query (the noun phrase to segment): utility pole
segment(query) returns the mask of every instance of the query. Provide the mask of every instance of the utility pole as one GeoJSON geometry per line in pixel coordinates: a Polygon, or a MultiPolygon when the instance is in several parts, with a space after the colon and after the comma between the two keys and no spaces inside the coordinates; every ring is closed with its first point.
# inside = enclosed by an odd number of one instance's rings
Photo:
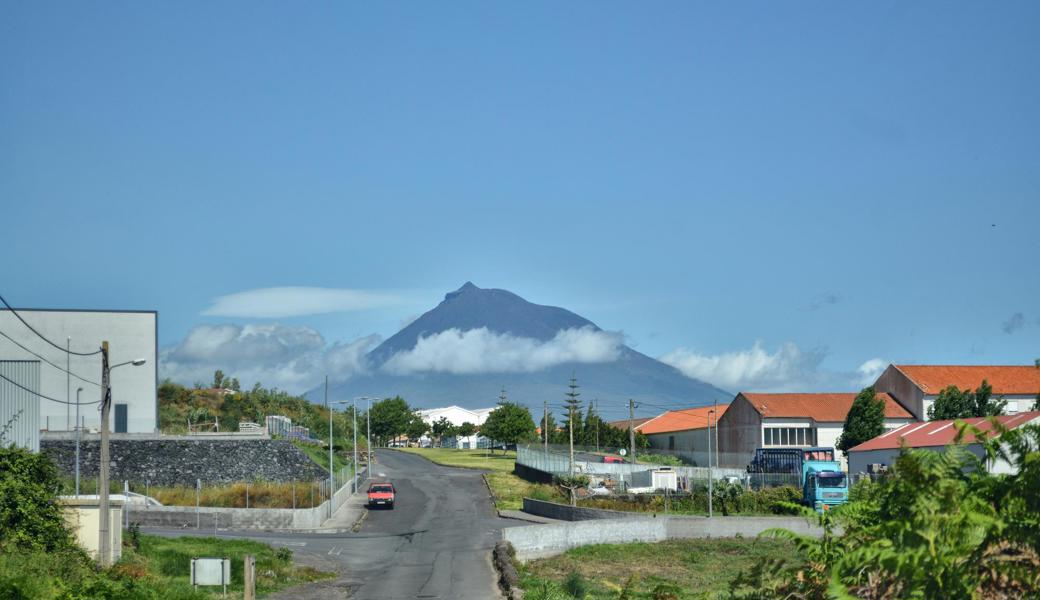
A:
{"type": "Polygon", "coordinates": [[[713,478],[711,456],[711,418],[715,410],[711,410],[708,414],[708,438],[707,442],[708,448],[708,516],[710,519],[713,515],[713,478]]]}
{"type": "Polygon", "coordinates": [[[635,444],[634,419],[634,402],[630,397],[629,402],[629,411],[630,415],[629,426],[629,437],[631,461],[634,465],[636,461],[635,444]]]}
{"type": "MultiPolygon", "coordinates": [[[[329,411],[329,477],[330,493],[334,493],[335,488],[334,475],[334,454],[333,449],[334,445],[333,438],[333,411],[328,399],[328,375],[325,376],[324,401],[326,407],[329,411]]],[[[330,513],[332,504],[330,501],[330,513]]]]}
{"type": "Polygon", "coordinates": [[[101,349],[102,353],[101,406],[100,458],[99,473],[99,530],[98,563],[100,567],[107,567],[111,565],[111,544],[109,494],[109,434],[110,388],[109,345],[108,341],[103,341],[101,349]]]}
{"type": "Polygon", "coordinates": [[[543,400],[543,422],[542,424],[544,444],[544,451],[547,456],[548,453],[548,431],[549,427],[548,420],[548,404],[547,400],[543,400]]]}
{"type": "Polygon", "coordinates": [[[80,494],[80,465],[81,441],[82,427],[80,421],[80,394],[84,389],[78,386],[76,400],[76,452],[75,477],[75,494],[78,498],[80,494]]]}
{"type": "Polygon", "coordinates": [[[719,459],[720,447],[719,443],[718,410],[718,401],[716,398],[714,404],[715,426],[715,455],[716,457],[715,466],[717,470],[719,467],[719,459]]]}
{"type": "Polygon", "coordinates": [[[69,403],[66,404],[67,412],[66,430],[69,430],[69,422],[71,419],[71,365],[70,367],[71,353],[70,347],[71,341],[71,337],[67,337],[66,357],[67,361],[66,371],[67,387],[66,401],[69,403]]]}
{"type": "Polygon", "coordinates": [[[368,455],[366,473],[366,479],[371,480],[371,466],[374,462],[374,454],[371,443],[371,433],[370,418],[371,402],[372,398],[368,396],[367,400],[368,404],[366,412],[366,447],[368,455]]]}
{"type": "Polygon", "coordinates": [[[598,412],[598,399],[594,399],[593,402],[595,410],[595,435],[597,454],[600,450],[599,435],[600,426],[599,419],[600,421],[600,416],[598,412]]]}
{"type": "Polygon", "coordinates": [[[352,491],[356,493],[357,487],[358,455],[357,450],[357,429],[356,412],[357,408],[356,403],[357,398],[354,398],[352,407],[353,431],[353,457],[354,461],[353,466],[353,478],[352,491]]]}

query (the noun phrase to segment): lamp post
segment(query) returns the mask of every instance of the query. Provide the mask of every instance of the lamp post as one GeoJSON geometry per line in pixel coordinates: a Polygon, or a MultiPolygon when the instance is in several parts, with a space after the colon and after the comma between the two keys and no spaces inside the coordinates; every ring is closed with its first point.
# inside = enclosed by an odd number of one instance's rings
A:
{"type": "Polygon", "coordinates": [[[113,365],[109,365],[109,343],[103,340],[102,345],[101,428],[99,478],[99,521],[98,562],[100,566],[107,567],[111,565],[110,505],[109,500],[109,416],[111,405],[111,371],[116,368],[127,365],[140,366],[146,363],[145,359],[137,359],[113,365]]]}
{"type": "Polygon", "coordinates": [[[708,411],[708,493],[708,516],[709,518],[713,516],[713,476],[711,456],[711,437],[712,417],[715,413],[714,409],[708,411]]]}
{"type": "MultiPolygon", "coordinates": [[[[332,404],[345,404],[350,401],[344,400],[327,402],[330,410],[330,448],[332,447],[332,436],[331,432],[332,412],[332,404]]],[[[332,473],[333,465],[333,456],[331,450],[330,451],[330,473],[332,473]]],[[[334,479],[332,482],[332,487],[335,488],[334,479]]],[[[335,493],[334,489],[331,493],[335,493]]]]}
{"type": "Polygon", "coordinates": [[[360,400],[364,400],[368,402],[366,413],[366,446],[368,457],[366,464],[368,467],[366,471],[366,479],[371,479],[370,475],[371,471],[370,465],[372,464],[371,428],[370,412],[371,408],[371,401],[374,397],[364,396],[354,398],[355,403],[354,418],[355,441],[354,445],[355,449],[355,469],[357,464],[356,443],[356,401],[360,400]]]}
{"type": "Polygon", "coordinates": [[[76,422],[75,426],[76,434],[76,451],[75,474],[75,493],[78,498],[80,492],[80,467],[81,439],[82,429],[80,426],[80,393],[84,390],[80,386],[76,392],[76,422]]]}

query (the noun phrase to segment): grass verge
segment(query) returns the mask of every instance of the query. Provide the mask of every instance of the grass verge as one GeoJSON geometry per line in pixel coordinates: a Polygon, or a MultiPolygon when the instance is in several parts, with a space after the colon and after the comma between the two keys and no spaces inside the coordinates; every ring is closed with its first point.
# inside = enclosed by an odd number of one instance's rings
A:
{"type": "Polygon", "coordinates": [[[528,497],[559,502],[566,500],[553,485],[532,483],[520,478],[513,473],[515,461],[515,452],[486,454],[485,450],[464,450],[445,448],[401,448],[400,450],[422,456],[438,464],[447,466],[479,469],[487,471],[485,476],[494,497],[497,508],[501,510],[518,510],[522,508],[522,497],[528,497]]]}
{"type": "Polygon", "coordinates": [[[584,589],[586,600],[614,600],[628,582],[632,598],[673,598],[677,600],[704,600],[714,598],[727,591],[739,574],[764,561],[793,558],[797,551],[789,541],[764,538],[716,538],[692,540],[673,540],[656,543],[602,544],[573,549],[560,556],[530,562],[519,569],[527,600],[567,599],[577,596],[573,592],[578,588],[584,589]]]}
{"type": "Polygon", "coordinates": [[[243,556],[252,553],[257,559],[257,590],[260,597],[282,588],[336,576],[309,568],[295,567],[292,562],[292,552],[286,549],[276,549],[254,541],[188,537],[165,538],[128,532],[124,537],[123,557],[115,566],[99,571],[85,552],[72,548],[50,552],[21,548],[0,548],[0,598],[27,600],[207,600],[221,597],[221,587],[200,587],[197,591],[188,583],[191,557],[227,557],[231,559],[232,582],[228,590],[228,598],[241,599],[243,594],[243,556]]]}

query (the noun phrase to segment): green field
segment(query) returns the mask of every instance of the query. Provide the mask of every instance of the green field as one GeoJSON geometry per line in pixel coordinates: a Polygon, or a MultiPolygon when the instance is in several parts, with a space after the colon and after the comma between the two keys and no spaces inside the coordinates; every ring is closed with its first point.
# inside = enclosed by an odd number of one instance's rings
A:
{"type": "Polygon", "coordinates": [[[243,592],[243,558],[247,553],[256,556],[257,590],[259,598],[280,589],[316,580],[334,577],[334,573],[323,573],[307,567],[301,568],[293,566],[291,550],[278,549],[253,541],[195,537],[167,538],[125,532],[122,559],[109,569],[98,571],[82,551],[69,549],[53,552],[19,549],[0,549],[0,597],[27,600],[208,600],[221,597],[220,587],[203,587],[196,591],[189,583],[190,561],[192,557],[227,557],[232,560],[231,569],[232,583],[228,589],[228,598],[241,599],[243,592]]]}
{"type": "Polygon", "coordinates": [[[567,592],[567,580],[587,588],[585,598],[589,600],[615,600],[627,582],[631,581],[632,598],[674,598],[678,600],[710,600],[729,590],[731,584],[741,572],[765,561],[793,557],[796,551],[792,544],[782,540],[757,538],[718,538],[697,540],[674,540],[657,543],[605,544],[580,547],[558,556],[530,562],[520,568],[526,600],[566,600],[578,596],[567,592]]]}
{"type": "Polygon", "coordinates": [[[478,469],[487,471],[485,476],[495,498],[496,507],[502,510],[518,510],[522,508],[522,498],[526,496],[544,500],[565,501],[564,496],[551,485],[531,483],[513,474],[515,459],[515,452],[507,452],[497,451],[491,455],[484,450],[464,450],[445,448],[401,448],[400,450],[425,457],[433,462],[447,466],[478,469]]]}

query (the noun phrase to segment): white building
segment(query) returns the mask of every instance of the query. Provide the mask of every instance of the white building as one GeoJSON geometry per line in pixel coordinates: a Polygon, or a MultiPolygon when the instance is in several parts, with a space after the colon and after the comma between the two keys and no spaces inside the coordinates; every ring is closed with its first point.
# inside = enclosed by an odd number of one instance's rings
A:
{"type": "Polygon", "coordinates": [[[888,393],[911,412],[919,420],[927,419],[927,412],[944,388],[952,385],[962,390],[975,391],[985,379],[992,388],[993,399],[1002,398],[1007,402],[1004,413],[1009,414],[1030,411],[1040,390],[1040,370],[1033,365],[1000,366],[926,365],[889,365],[876,382],[874,386],[877,391],[888,393]]]}
{"type": "MultiPolygon", "coordinates": [[[[453,425],[457,427],[467,422],[479,427],[486,421],[488,416],[495,408],[467,409],[453,405],[446,407],[420,410],[416,412],[424,422],[431,426],[442,418],[444,418],[453,425]]],[[[455,436],[454,447],[463,448],[477,448],[480,435],[455,436]]],[[[430,437],[424,435],[420,440],[421,445],[427,445],[432,441],[430,437]]]]}
{"type": "MultiPolygon", "coordinates": [[[[157,431],[158,416],[157,389],[157,311],[60,310],[16,308],[17,313],[42,335],[63,348],[67,346],[77,352],[93,352],[99,349],[102,341],[109,341],[110,363],[114,365],[142,358],[147,361],[143,366],[126,365],[111,370],[112,402],[112,432],[151,433],[157,431]]],[[[0,309],[0,361],[40,361],[37,394],[75,404],[78,388],[81,402],[97,402],[100,398],[101,360],[99,353],[88,356],[71,355],[49,344],[34,333],[9,310],[0,309]]],[[[61,432],[75,427],[75,406],[41,399],[38,428],[61,432]]],[[[100,420],[96,403],[80,407],[81,423],[89,429],[99,428],[100,420]]],[[[9,382],[0,379],[0,385],[11,386],[9,382]]]]}
{"type": "MultiPolygon", "coordinates": [[[[755,449],[763,447],[834,447],[843,429],[845,419],[858,393],[739,393],[719,420],[719,445],[723,457],[731,456],[734,462],[749,460],[755,449]]],[[[886,393],[878,393],[878,397],[885,401],[885,429],[893,429],[914,421],[913,415],[886,393]]],[[[740,467],[739,463],[726,466],[740,467]]]]}

